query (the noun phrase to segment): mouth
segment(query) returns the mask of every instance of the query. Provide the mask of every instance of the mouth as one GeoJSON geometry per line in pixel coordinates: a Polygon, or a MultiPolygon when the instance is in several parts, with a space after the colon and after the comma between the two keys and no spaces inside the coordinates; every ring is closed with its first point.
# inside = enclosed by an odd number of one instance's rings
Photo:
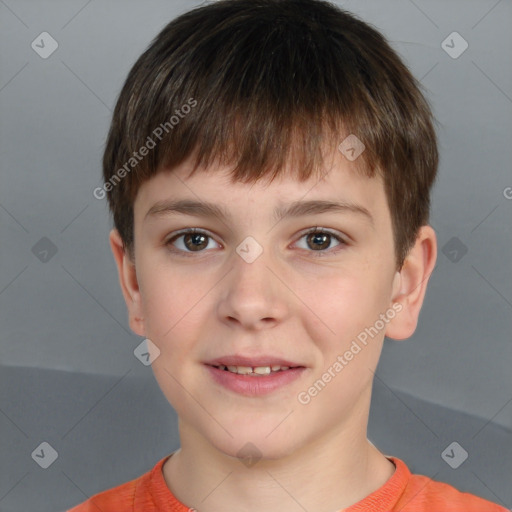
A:
{"type": "Polygon", "coordinates": [[[287,359],[270,355],[250,356],[238,355],[227,355],[205,362],[206,365],[211,366],[223,371],[234,373],[240,375],[265,376],[280,372],[287,371],[291,369],[304,368],[304,365],[287,359]]]}
{"type": "Polygon", "coordinates": [[[256,366],[241,365],[231,364],[227,365],[219,362],[207,363],[205,365],[213,382],[232,392],[249,397],[254,397],[267,395],[289,386],[303,375],[308,369],[304,366],[293,364],[288,365],[278,364],[264,364],[260,363],[256,366]]]}
{"type": "Polygon", "coordinates": [[[219,365],[207,365],[218,369],[224,371],[241,375],[245,375],[259,377],[265,376],[297,368],[304,368],[303,366],[269,365],[255,366],[251,366],[225,365],[221,364],[219,365]]]}

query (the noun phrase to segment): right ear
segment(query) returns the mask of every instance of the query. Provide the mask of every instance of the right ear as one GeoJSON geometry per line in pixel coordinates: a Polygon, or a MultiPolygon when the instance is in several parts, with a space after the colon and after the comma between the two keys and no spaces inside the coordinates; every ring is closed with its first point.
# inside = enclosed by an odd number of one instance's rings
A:
{"type": "Polygon", "coordinates": [[[120,235],[117,229],[112,229],[110,233],[109,238],[111,249],[118,268],[118,274],[122,292],[127,306],[129,318],[129,326],[134,333],[140,336],[145,336],[144,321],[142,312],[140,292],[137,279],[135,266],[126,250],[120,235]]]}

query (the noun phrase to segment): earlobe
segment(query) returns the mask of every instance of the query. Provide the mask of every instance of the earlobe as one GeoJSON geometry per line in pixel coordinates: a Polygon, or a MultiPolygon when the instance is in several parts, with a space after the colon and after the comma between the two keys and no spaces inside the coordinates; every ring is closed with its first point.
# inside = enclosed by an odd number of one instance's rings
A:
{"type": "Polygon", "coordinates": [[[402,267],[395,277],[393,285],[392,304],[401,304],[401,310],[389,323],[386,332],[386,336],[397,340],[409,338],[415,331],[426,291],[429,278],[434,268],[437,256],[437,245],[435,232],[429,225],[420,227],[414,246],[409,251],[402,267]]]}
{"type": "Polygon", "coordinates": [[[130,327],[133,332],[140,336],[145,336],[144,331],[144,321],[142,313],[141,300],[140,292],[137,277],[135,264],[130,257],[126,250],[123,242],[119,233],[116,229],[112,229],[109,236],[110,245],[117,267],[119,280],[123,296],[128,310],[129,322],[130,327]]]}

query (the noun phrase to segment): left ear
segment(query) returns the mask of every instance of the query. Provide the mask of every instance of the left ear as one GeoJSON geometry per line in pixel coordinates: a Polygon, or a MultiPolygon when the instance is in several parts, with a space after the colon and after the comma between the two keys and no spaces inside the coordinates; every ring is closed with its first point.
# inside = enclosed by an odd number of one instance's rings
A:
{"type": "Polygon", "coordinates": [[[434,268],[437,256],[437,242],[435,233],[431,226],[425,225],[419,229],[415,243],[407,255],[400,271],[396,273],[392,301],[392,307],[398,313],[389,322],[385,333],[387,337],[399,340],[409,338],[416,329],[420,312],[426,291],[429,278],[434,268]]]}

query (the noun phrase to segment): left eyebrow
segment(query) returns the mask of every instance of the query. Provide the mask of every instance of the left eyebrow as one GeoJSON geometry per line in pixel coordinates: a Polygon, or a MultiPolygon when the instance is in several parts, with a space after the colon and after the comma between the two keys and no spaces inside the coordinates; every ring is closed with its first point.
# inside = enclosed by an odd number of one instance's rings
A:
{"type": "MultiPolygon", "coordinates": [[[[373,225],[373,218],[369,211],[363,206],[351,203],[320,200],[311,200],[309,201],[298,201],[283,205],[278,206],[274,209],[273,218],[276,222],[288,217],[297,217],[309,215],[314,215],[329,212],[353,213],[364,216],[373,225]]],[[[173,214],[182,214],[203,217],[216,217],[226,222],[231,216],[223,206],[212,203],[187,199],[180,200],[166,200],[158,202],[149,209],[145,216],[144,221],[149,217],[173,214]]]]}
{"type": "Polygon", "coordinates": [[[360,205],[344,202],[338,202],[323,200],[312,200],[310,201],[298,201],[285,205],[278,206],[274,211],[274,220],[279,221],[287,217],[297,217],[309,215],[320,214],[328,212],[355,213],[363,216],[373,224],[373,218],[368,209],[360,205]]]}

